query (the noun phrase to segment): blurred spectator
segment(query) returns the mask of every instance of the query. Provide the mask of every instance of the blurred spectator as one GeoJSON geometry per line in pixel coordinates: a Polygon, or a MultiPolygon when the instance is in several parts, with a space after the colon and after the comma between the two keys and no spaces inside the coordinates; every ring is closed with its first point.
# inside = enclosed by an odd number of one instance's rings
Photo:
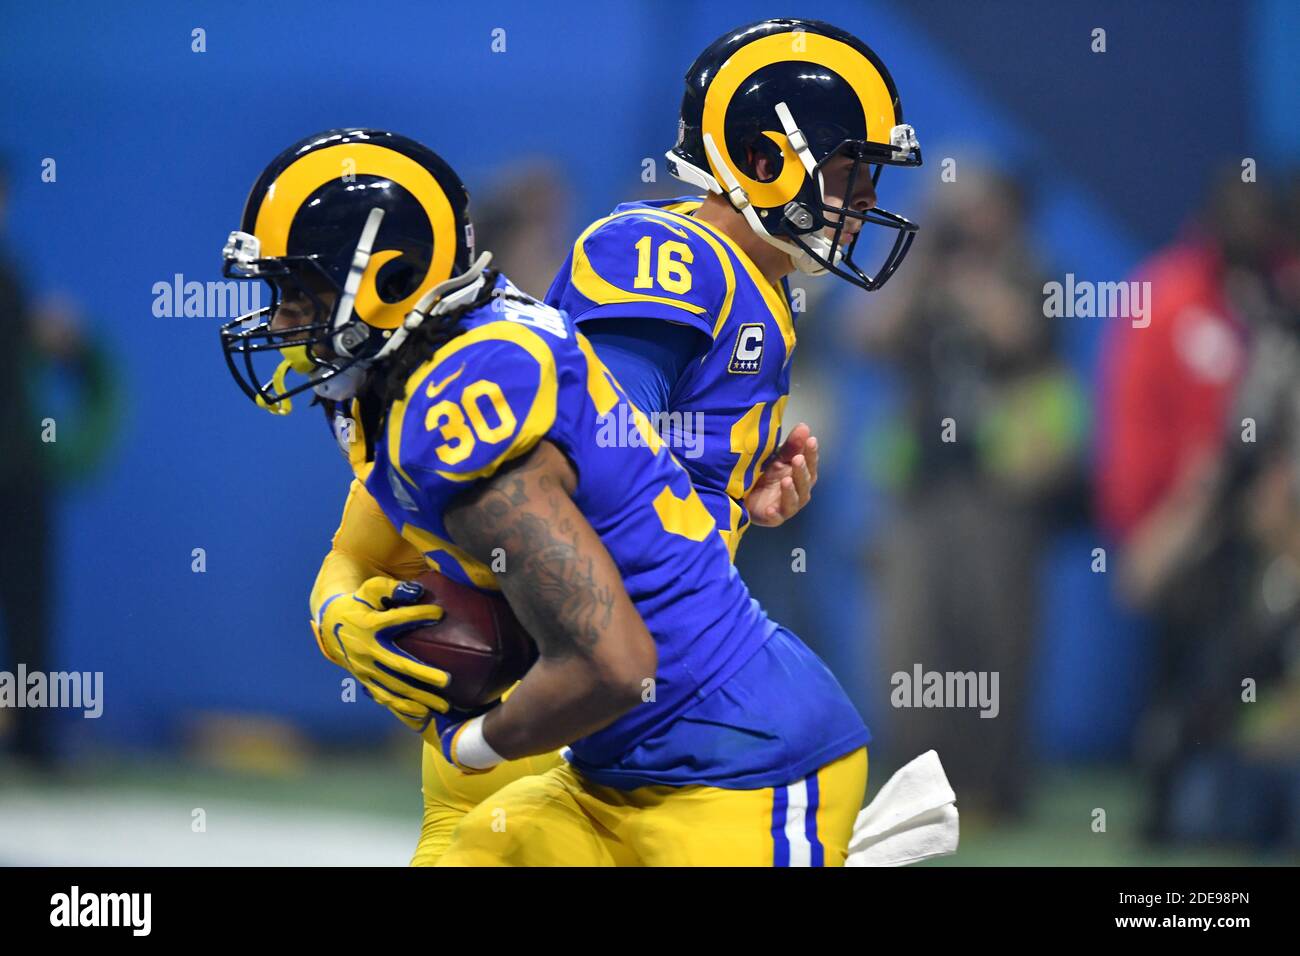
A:
{"type": "Polygon", "coordinates": [[[890,728],[880,738],[898,760],[934,747],[940,753],[964,810],[988,819],[1016,817],[1030,782],[1027,763],[1029,680],[1035,651],[1037,578],[1050,514],[1077,497],[1086,416],[1080,387],[1058,358],[1051,321],[1044,315],[1041,271],[1024,233],[1024,199],[1013,181],[997,174],[964,169],[957,182],[943,185],[910,260],[867,327],[869,351],[896,364],[904,386],[903,412],[880,441],[876,472],[897,493],[897,509],[878,546],[882,618],[882,663],[887,674],[927,671],[998,673],[997,717],[981,719],[978,708],[892,709],[890,728]]]}
{"type": "Polygon", "coordinates": [[[1300,815],[1283,812],[1300,798],[1296,734],[1277,734],[1278,715],[1300,707],[1300,686],[1286,675],[1287,648],[1294,645],[1300,608],[1300,296],[1297,292],[1295,229],[1268,188],[1231,172],[1215,185],[1195,225],[1138,271],[1151,284],[1151,323],[1146,329],[1116,325],[1107,343],[1103,368],[1097,485],[1102,519],[1121,545],[1120,584],[1129,601],[1153,615],[1157,647],[1152,698],[1139,737],[1139,758],[1152,784],[1145,832],[1153,839],[1190,838],[1300,842],[1300,815]],[[1254,682],[1259,702],[1245,707],[1243,680],[1254,682]]]}
{"type": "MultiPolygon", "coordinates": [[[[54,297],[30,307],[15,270],[0,254],[0,359],[0,433],[5,436],[5,454],[0,457],[0,497],[4,508],[0,531],[0,627],[8,645],[2,668],[13,672],[21,662],[29,672],[51,670],[49,602],[52,580],[52,506],[56,483],[91,467],[109,442],[116,405],[110,367],[105,357],[82,336],[74,305],[66,298],[54,297]],[[67,415],[57,393],[61,386],[70,386],[78,395],[67,415]]],[[[10,738],[13,754],[39,768],[53,763],[48,710],[23,707],[9,712],[10,738]]],[[[8,180],[0,168],[0,228],[5,218],[8,180]]]]}
{"type": "Polygon", "coordinates": [[[473,214],[476,227],[476,243],[479,250],[493,252],[493,265],[503,271],[523,291],[539,298],[544,296],[561,264],[565,261],[574,239],[569,230],[568,213],[571,203],[569,187],[558,167],[546,160],[536,159],[512,166],[499,176],[485,198],[474,205],[473,214]]]}

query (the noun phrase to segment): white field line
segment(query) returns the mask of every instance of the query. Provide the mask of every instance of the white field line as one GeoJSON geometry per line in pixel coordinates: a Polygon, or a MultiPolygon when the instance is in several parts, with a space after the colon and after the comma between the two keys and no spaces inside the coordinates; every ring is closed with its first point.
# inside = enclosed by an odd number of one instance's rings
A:
{"type": "Polygon", "coordinates": [[[213,800],[143,791],[41,793],[0,790],[0,865],[269,866],[401,866],[409,863],[419,832],[418,812],[406,823],[346,813],[303,810],[223,799],[213,800]],[[206,811],[206,832],[193,832],[194,809],[206,811]]]}

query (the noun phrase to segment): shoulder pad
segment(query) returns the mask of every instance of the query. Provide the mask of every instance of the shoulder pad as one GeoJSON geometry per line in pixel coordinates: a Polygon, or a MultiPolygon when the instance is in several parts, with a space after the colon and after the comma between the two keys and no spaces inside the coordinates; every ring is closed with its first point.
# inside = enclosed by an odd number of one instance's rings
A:
{"type": "Polygon", "coordinates": [[[729,309],[735,286],[734,266],[724,245],[707,228],[689,218],[652,207],[641,207],[612,215],[593,224],[577,240],[572,253],[569,282],[558,304],[577,321],[617,315],[662,318],[695,326],[711,337],[729,309]]]}
{"type": "Polygon", "coordinates": [[[493,321],[473,328],[448,342],[409,378],[406,398],[391,407],[386,428],[389,458],[400,476],[417,487],[440,481],[460,483],[492,475],[502,464],[531,450],[555,423],[558,385],[556,361],[549,336],[519,321],[493,321]]]}

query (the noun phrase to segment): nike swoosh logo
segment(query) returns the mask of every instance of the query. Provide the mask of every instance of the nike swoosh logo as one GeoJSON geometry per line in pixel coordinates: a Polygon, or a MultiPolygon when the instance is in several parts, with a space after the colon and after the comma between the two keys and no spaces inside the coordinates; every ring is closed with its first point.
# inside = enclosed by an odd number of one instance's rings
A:
{"type": "Polygon", "coordinates": [[[462,374],[466,365],[462,363],[461,367],[454,373],[439,382],[430,384],[426,391],[427,397],[431,399],[436,397],[448,385],[462,374]]]}

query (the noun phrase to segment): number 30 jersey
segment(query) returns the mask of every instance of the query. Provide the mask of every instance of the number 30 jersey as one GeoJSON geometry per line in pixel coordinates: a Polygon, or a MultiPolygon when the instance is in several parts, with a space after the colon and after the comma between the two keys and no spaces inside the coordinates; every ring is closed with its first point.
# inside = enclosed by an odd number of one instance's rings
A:
{"type": "Polygon", "coordinates": [[[704,333],[712,343],[703,358],[684,372],[668,398],[673,417],[668,418],[670,444],[679,447],[671,432],[682,422],[703,424],[702,440],[692,435],[702,454],[681,456],[703,501],[712,513],[733,556],[750,519],[743,502],[779,442],[783,412],[790,385],[789,363],[797,337],[786,284],[772,285],[732,239],[690,215],[702,204],[699,198],[624,203],[582,232],[546,296],[547,303],[569,314],[578,325],[595,319],[636,317],[686,324],[704,333]]]}
{"type": "Polygon", "coordinates": [[[632,410],[638,441],[611,440],[605,419],[627,397],[567,316],[521,295],[503,279],[497,281],[504,296],[461,317],[460,332],[411,374],[404,399],[393,404],[373,442],[372,461],[353,460],[354,469],[396,529],[443,574],[482,589],[497,588],[493,573],[449,540],[442,514],[457,496],[546,439],[566,453],[578,477],[573,499],[610,553],[658,649],[658,668],[641,704],[608,727],[571,745],[573,764],[598,782],[625,787],[653,784],[764,787],[786,783],[867,742],[867,730],[834,679],[812,652],[767,617],[736,573],[712,515],[694,491],[690,477],[639,411],[632,410]]]}

